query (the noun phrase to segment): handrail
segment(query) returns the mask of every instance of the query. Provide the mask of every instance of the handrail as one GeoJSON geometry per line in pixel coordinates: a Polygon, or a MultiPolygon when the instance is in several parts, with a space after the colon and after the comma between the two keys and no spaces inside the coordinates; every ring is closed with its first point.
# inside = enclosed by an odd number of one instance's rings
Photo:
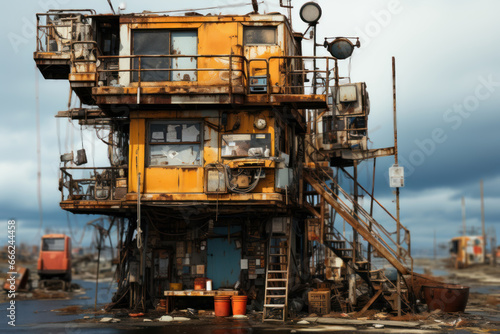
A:
{"type": "MultiPolygon", "coordinates": [[[[304,80],[305,75],[312,73],[323,73],[325,76],[325,84],[326,85],[320,86],[325,88],[326,95],[328,94],[329,88],[329,81],[332,79],[339,79],[337,78],[330,78],[331,71],[329,68],[330,61],[335,61],[335,58],[331,57],[311,56],[272,56],[268,58],[268,73],[272,61],[292,60],[297,59],[302,61],[309,60],[316,60],[316,65],[318,60],[322,60],[326,62],[323,70],[314,69],[310,70],[307,70],[303,68],[297,71],[292,71],[298,74],[302,75],[304,80]]],[[[284,84],[286,85],[279,87],[288,88],[305,88],[304,85],[298,86],[293,86],[284,84]]],[[[290,80],[289,76],[287,75],[285,80],[290,80]]],[[[284,70],[287,71],[287,68],[284,70]]]]}
{"type": "MultiPolygon", "coordinates": [[[[118,72],[138,73],[138,81],[139,85],[144,80],[140,77],[142,72],[168,72],[166,73],[183,71],[202,72],[230,72],[230,75],[228,79],[230,86],[232,83],[232,72],[238,72],[242,74],[243,79],[247,79],[244,66],[247,62],[246,57],[232,54],[226,54],[218,55],[211,54],[207,55],[130,55],[108,56],[99,56],[97,59],[102,61],[103,64],[107,60],[134,59],[138,59],[138,68],[134,68],[133,63],[131,68],[123,69],[124,68],[115,69],[106,69],[98,68],[97,73],[118,72]],[[219,68],[200,68],[198,60],[196,63],[196,67],[191,68],[187,67],[179,68],[168,68],[148,69],[142,68],[142,58],[167,58],[171,59],[186,58],[194,58],[197,60],[201,58],[229,58],[229,63],[227,67],[226,66],[219,68]],[[235,58],[240,60],[242,64],[242,69],[234,69],[233,67],[235,58]]],[[[173,81],[171,80],[160,80],[163,81],[173,81]]],[[[131,82],[134,82],[132,78],[131,82]]]]}
{"type": "Polygon", "coordinates": [[[123,171],[124,178],[128,167],[60,167],[61,174],[59,184],[59,189],[61,193],[61,201],[68,200],[115,200],[116,180],[121,177],[119,172],[123,171]],[[71,172],[74,171],[93,171],[94,175],[90,174],[90,177],[75,178],[71,172]],[[98,197],[98,192],[99,190],[107,194],[103,197],[98,197]],[[65,188],[68,192],[68,196],[65,199],[65,188]]]}
{"type": "MultiPolygon", "coordinates": [[[[369,192],[363,187],[359,184],[358,185],[363,191],[369,195],[370,199],[373,199],[374,201],[375,202],[396,222],[397,222],[397,220],[381,203],[372,196],[370,192],[369,192]]],[[[340,167],[343,172],[350,178],[353,180],[355,179],[342,167],[340,167]]],[[[402,225],[401,224],[401,228],[407,232],[409,233],[410,232],[407,228],[402,225]]]]}
{"type": "MultiPolygon", "coordinates": [[[[78,16],[83,16],[82,11],[87,11],[94,15],[95,15],[96,11],[89,9],[84,9],[80,10],[77,9],[73,10],[50,10],[46,13],[37,13],[36,16],[37,22],[36,45],[36,52],[48,52],[48,43],[46,43],[46,50],[43,50],[43,46],[42,39],[44,36],[49,37],[50,30],[54,30],[57,35],[56,28],[71,28],[69,35],[72,36],[69,41],[74,42],[73,37],[75,33],[74,28],[75,22],[78,18],[78,16]],[[51,21],[51,24],[48,23],[48,17],[57,15],[68,15],[64,19],[71,22],[67,24],[60,24],[54,25],[53,23],[57,21],[51,21]],[[40,24],[40,19],[45,16],[45,24],[40,24]]],[[[90,24],[82,22],[82,24],[89,26],[91,29],[90,35],[93,35],[92,28],[90,24]]]]}
{"type": "MultiPolygon", "coordinates": [[[[406,262],[407,257],[410,261],[410,264],[413,270],[413,260],[411,256],[411,248],[409,242],[411,238],[406,238],[411,233],[404,227],[405,233],[405,240],[407,245],[408,245],[408,249],[406,249],[401,245],[394,241],[390,233],[386,230],[384,226],[379,223],[362,208],[359,204],[355,203],[352,199],[337,183],[332,177],[323,171],[322,171],[338,188],[341,191],[345,198],[349,200],[352,204],[356,206],[358,210],[365,218],[367,220],[372,223],[375,228],[381,232],[396,246],[398,251],[394,250],[386,241],[377,234],[375,236],[386,248],[389,251],[397,258],[401,261],[406,262]]],[[[335,193],[326,183],[322,182],[323,186],[327,188],[331,194],[335,197],[338,202],[343,208],[345,210],[357,217],[359,222],[366,228],[370,229],[369,225],[364,221],[358,213],[352,212],[352,210],[335,193]]]]}
{"type": "MultiPolygon", "coordinates": [[[[367,221],[371,222],[373,226],[381,232],[396,246],[398,251],[396,251],[389,246],[386,241],[377,234],[375,237],[399,260],[405,262],[404,258],[409,257],[413,269],[413,260],[410,254],[411,248],[408,240],[405,240],[408,247],[408,249],[406,249],[393,240],[390,233],[367,212],[359,204],[354,202],[350,195],[346,193],[330,175],[320,168],[318,169],[337,186],[347,200],[348,200],[357,208],[359,213],[353,212],[345,203],[325,182],[321,181],[323,187],[327,188],[344,210],[351,213],[352,215],[357,217],[358,221],[366,228],[370,230],[370,226],[361,218],[360,213],[367,221]]],[[[405,228],[405,239],[411,233],[405,228]]],[[[316,178],[319,180],[319,174],[316,178]]],[[[311,156],[310,159],[314,161],[311,156]]],[[[377,203],[382,207],[380,203],[377,203]]]]}
{"type": "MultiPolygon", "coordinates": [[[[317,178],[320,176],[309,173],[313,179],[315,179],[320,182],[321,186],[328,189],[329,194],[336,197],[337,202],[344,211],[349,212],[354,216],[352,211],[345,204],[325,182],[317,178]]],[[[340,241],[346,241],[351,247],[354,252],[354,247],[352,243],[346,238],[334,227],[330,217],[330,224],[326,227],[332,230],[334,236],[340,241]]],[[[377,234],[371,233],[378,241],[382,243],[387,250],[392,253],[393,256],[396,255],[394,250],[377,234]]],[[[396,292],[400,297],[403,302],[411,309],[411,303],[402,292],[396,292]]],[[[391,285],[393,289],[396,287],[383,273],[379,273],[386,283],[391,285]]],[[[366,223],[362,219],[358,219],[364,228],[367,228],[366,223]]],[[[411,263],[411,273],[413,273],[413,259],[409,256],[411,263]]],[[[396,257],[399,261],[401,260],[400,257],[396,257]]],[[[354,262],[350,265],[354,266],[354,262]]],[[[340,191],[343,189],[339,187],[340,191]]],[[[352,259],[355,261],[355,258],[352,259]]]]}

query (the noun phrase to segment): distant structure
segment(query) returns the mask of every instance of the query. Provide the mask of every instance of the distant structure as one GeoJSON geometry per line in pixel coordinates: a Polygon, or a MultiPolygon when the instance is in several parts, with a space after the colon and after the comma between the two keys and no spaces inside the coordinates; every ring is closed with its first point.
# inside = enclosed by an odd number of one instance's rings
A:
{"type": "Polygon", "coordinates": [[[468,267],[474,264],[483,264],[485,261],[485,256],[486,254],[485,249],[484,240],[482,236],[472,236],[464,235],[466,236],[454,237],[450,242],[450,252],[452,264],[456,269],[464,268],[468,267]]]}
{"type": "MultiPolygon", "coordinates": [[[[38,31],[34,60],[45,79],[68,80],[72,90],[80,100],[81,107],[58,112],[56,116],[78,121],[83,126],[96,129],[97,136],[108,145],[109,166],[88,167],[84,149],[63,155],[59,185],[62,209],[78,214],[100,214],[112,217],[119,231],[119,288],[113,302],[140,310],[151,307],[169,291],[172,283],[180,283],[184,289],[193,289],[196,279],[207,278],[213,281],[213,296],[221,289],[239,287],[241,291],[264,304],[264,319],[288,317],[293,288],[318,280],[334,294],[332,306],[345,311],[378,303],[402,311],[409,311],[414,301],[403,277],[411,274],[410,233],[357,182],[357,166],[361,161],[394,154],[394,148],[367,149],[369,98],[365,82],[354,83],[339,74],[338,60],[349,57],[355,45],[348,38],[337,38],[324,44],[335,57],[301,55],[303,34],[294,32],[286,16],[280,14],[206,15],[165,16],[147,12],[140,14],[97,14],[92,10],[52,10],[37,15],[38,31]],[[390,280],[371,264],[375,255],[398,270],[399,280],[390,280]],[[356,292],[362,283],[370,304],[359,302],[356,292]],[[348,193],[339,184],[340,174],[353,186],[354,194],[348,193]],[[361,194],[371,201],[372,209],[369,213],[357,200],[361,194]],[[382,226],[372,215],[373,208],[381,214],[382,226]]],[[[308,3],[301,10],[301,17],[314,31],[322,11],[316,3],[308,3]]]]}

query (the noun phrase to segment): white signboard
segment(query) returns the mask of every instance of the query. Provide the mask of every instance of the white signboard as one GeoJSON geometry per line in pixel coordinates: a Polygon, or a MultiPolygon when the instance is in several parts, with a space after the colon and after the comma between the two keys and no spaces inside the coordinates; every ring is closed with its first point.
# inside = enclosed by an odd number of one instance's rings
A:
{"type": "Polygon", "coordinates": [[[390,187],[395,188],[396,188],[404,187],[404,167],[399,166],[397,165],[393,165],[393,166],[389,168],[389,173],[390,187]]]}

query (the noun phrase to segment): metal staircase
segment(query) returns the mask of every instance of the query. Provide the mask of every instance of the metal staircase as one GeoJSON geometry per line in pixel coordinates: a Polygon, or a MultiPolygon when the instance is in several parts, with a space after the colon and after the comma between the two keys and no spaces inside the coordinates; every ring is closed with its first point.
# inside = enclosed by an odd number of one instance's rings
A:
{"type": "MultiPolygon", "coordinates": [[[[315,203],[310,203],[306,206],[324,224],[321,242],[330,249],[361,278],[366,282],[371,289],[374,298],[370,301],[370,305],[380,296],[386,300],[395,311],[399,305],[407,309],[412,308],[407,288],[401,288],[404,284],[403,275],[409,275],[412,271],[413,261],[410,255],[410,239],[408,230],[396,222],[397,232],[404,232],[403,242],[406,247],[393,240],[393,234],[378,222],[345,191],[340,187],[330,173],[320,168],[304,170],[304,178],[313,188],[316,195],[313,202],[324,201],[334,209],[362,238],[367,241],[377,253],[384,258],[400,273],[401,284],[391,282],[381,270],[372,270],[370,262],[360,250],[359,244],[354,244],[345,238],[334,226],[334,218],[324,214],[325,208],[319,211],[314,209],[315,203]]],[[[374,199],[376,203],[386,211],[389,216],[395,219],[379,202],[374,199]]],[[[359,186],[364,191],[371,196],[365,189],[359,186]]]]}
{"type": "Polygon", "coordinates": [[[291,254],[290,239],[290,234],[288,230],[286,234],[271,232],[267,253],[267,263],[265,289],[264,307],[263,312],[263,321],[270,320],[280,320],[285,321],[287,316],[288,294],[288,290],[290,271],[290,266],[289,266],[291,254]],[[276,313],[280,315],[278,317],[276,313]]]}

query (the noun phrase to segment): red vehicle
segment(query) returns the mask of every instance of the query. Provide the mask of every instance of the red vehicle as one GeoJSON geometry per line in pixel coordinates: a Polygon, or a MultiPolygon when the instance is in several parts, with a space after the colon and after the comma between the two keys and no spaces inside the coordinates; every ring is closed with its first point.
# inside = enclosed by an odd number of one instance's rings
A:
{"type": "Polygon", "coordinates": [[[40,280],[55,279],[60,279],[70,283],[71,279],[71,238],[63,234],[49,234],[43,236],[40,251],[38,262],[38,272],[40,280]]]}

